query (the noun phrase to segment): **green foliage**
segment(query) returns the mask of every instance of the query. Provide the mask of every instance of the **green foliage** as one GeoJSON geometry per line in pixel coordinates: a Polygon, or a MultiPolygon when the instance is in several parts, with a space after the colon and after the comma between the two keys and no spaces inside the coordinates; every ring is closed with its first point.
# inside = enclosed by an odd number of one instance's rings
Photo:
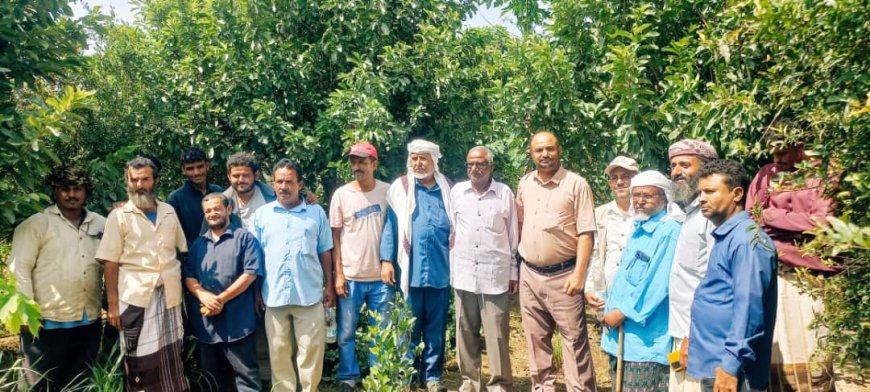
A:
{"type": "Polygon", "coordinates": [[[364,338],[360,343],[368,346],[375,359],[375,365],[369,369],[369,375],[363,379],[363,387],[365,391],[384,392],[403,392],[411,390],[411,381],[416,373],[413,363],[413,356],[420,355],[423,348],[422,344],[417,345],[412,353],[410,346],[410,336],[415,320],[410,308],[403,298],[400,293],[396,293],[391,311],[385,316],[389,318],[385,320],[379,313],[369,310],[369,316],[374,318],[375,322],[369,326],[364,338]]]}
{"type": "Polygon", "coordinates": [[[91,374],[89,378],[80,384],[82,392],[112,392],[124,390],[123,367],[123,358],[118,341],[109,348],[104,343],[102,349],[96,361],[91,368],[91,374]]]}

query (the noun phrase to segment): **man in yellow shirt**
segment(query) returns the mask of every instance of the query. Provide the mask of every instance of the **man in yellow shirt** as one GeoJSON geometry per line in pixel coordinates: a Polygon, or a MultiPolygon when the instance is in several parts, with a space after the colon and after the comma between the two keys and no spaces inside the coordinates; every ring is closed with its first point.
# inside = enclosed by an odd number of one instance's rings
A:
{"type": "Polygon", "coordinates": [[[121,331],[121,341],[125,363],[125,386],[127,391],[183,391],[188,389],[183,369],[182,355],[181,270],[176,251],[187,252],[186,239],[174,210],[170,205],[157,200],[155,190],[159,170],[151,159],[138,156],[127,163],[126,177],[129,201],[109,214],[104,234],[95,258],[104,262],[109,324],[121,331]]]}
{"type": "Polygon", "coordinates": [[[83,208],[93,188],[93,181],[83,169],[67,166],[54,169],[46,179],[54,204],[25,220],[15,230],[12,246],[10,269],[16,279],[19,291],[32,298],[41,308],[43,325],[38,334],[38,339],[25,327],[21,332],[21,345],[28,384],[33,391],[59,391],[88,371],[98,352],[101,335],[100,321],[101,265],[94,257],[105,225],[105,217],[83,208]]]}

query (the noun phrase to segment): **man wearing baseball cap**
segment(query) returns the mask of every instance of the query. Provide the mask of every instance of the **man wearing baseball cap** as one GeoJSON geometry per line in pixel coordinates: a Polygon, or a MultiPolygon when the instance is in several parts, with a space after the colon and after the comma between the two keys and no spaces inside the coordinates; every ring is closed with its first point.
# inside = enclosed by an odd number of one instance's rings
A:
{"type": "Polygon", "coordinates": [[[608,184],[615,199],[595,209],[596,235],[586,281],[585,294],[588,303],[593,307],[603,311],[604,301],[600,294],[608,292],[615,276],[623,250],[634,229],[632,217],[629,213],[630,201],[630,186],[631,180],[639,171],[638,164],[634,159],[620,155],[613,159],[604,171],[608,178],[608,184]]]}
{"type": "Polygon", "coordinates": [[[393,295],[392,287],[381,280],[381,264],[379,256],[380,239],[387,207],[386,195],[390,184],[374,179],[374,173],[378,166],[378,153],[374,146],[366,141],[352,144],[348,154],[354,179],[335,191],[331,199],[329,217],[334,242],[335,288],[338,299],[337,321],[338,329],[339,363],[338,373],[339,391],[353,391],[361,377],[355,349],[355,335],[362,305],[383,314],[393,295]]]}
{"type": "MultiPolygon", "coordinates": [[[[671,178],[674,184],[674,201],[682,207],[686,215],[677,243],[669,283],[669,315],[668,332],[674,339],[674,349],[684,353],[680,361],[685,369],[691,314],[691,307],[696,289],[706,274],[709,255],[714,242],[711,234],[714,226],[700,211],[698,184],[699,180],[698,172],[704,163],[719,158],[714,146],[704,141],[693,139],[684,139],[671,145],[668,150],[671,167],[671,178]]],[[[669,391],[673,392],[696,391],[700,384],[695,380],[687,381],[686,371],[676,371],[671,367],[669,391]]]]}

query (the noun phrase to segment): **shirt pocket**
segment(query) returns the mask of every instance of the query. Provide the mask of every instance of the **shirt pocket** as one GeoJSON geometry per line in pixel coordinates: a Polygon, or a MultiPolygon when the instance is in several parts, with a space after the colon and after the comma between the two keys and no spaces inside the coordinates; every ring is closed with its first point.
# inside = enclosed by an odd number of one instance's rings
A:
{"type": "Polygon", "coordinates": [[[493,233],[497,234],[501,234],[505,232],[507,228],[506,217],[507,214],[496,206],[491,206],[491,207],[482,211],[483,215],[483,221],[487,226],[486,228],[493,233]]]}
{"type": "Polygon", "coordinates": [[[636,251],[628,265],[626,272],[626,279],[629,284],[636,286],[642,282],[649,268],[650,260],[650,256],[639,250],[636,251]]]}

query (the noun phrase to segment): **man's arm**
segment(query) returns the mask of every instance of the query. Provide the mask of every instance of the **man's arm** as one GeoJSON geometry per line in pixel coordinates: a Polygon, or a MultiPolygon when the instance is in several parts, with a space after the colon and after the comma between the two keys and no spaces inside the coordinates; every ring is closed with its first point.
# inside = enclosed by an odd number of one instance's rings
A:
{"type": "MultiPolygon", "coordinates": [[[[637,282],[627,282],[625,278],[628,274],[621,274],[613,286],[619,286],[619,292],[614,291],[615,295],[608,299],[609,305],[629,319],[644,326],[648,320],[662,304],[667,305],[670,271],[676,248],[679,231],[675,231],[673,236],[663,237],[659,243],[654,244],[655,248],[651,255],[643,254],[631,256],[642,258],[648,257],[650,259],[635,264],[638,268],[646,268],[646,274],[637,282]],[[645,263],[649,264],[645,267],[641,265],[645,263]]],[[[665,230],[660,225],[658,230],[665,230]]],[[[622,270],[626,272],[631,270],[622,270]]]]}
{"type": "Polygon", "coordinates": [[[592,249],[593,235],[592,231],[579,234],[576,255],[576,264],[573,273],[566,281],[564,285],[564,289],[565,293],[571,296],[582,294],[584,290],[587,269],[592,249]]]}
{"type": "Polygon", "coordinates": [[[202,315],[209,317],[214,316],[222,312],[223,302],[218,297],[218,296],[202,287],[198,280],[191,277],[189,277],[184,279],[185,286],[199,301],[208,311],[202,315]]]}
{"type": "Polygon", "coordinates": [[[765,330],[765,308],[764,297],[767,292],[775,273],[772,253],[758,244],[745,243],[740,245],[730,263],[734,285],[733,309],[730,329],[725,338],[725,355],[720,364],[720,368],[731,376],[737,376],[743,369],[746,363],[755,360],[757,356],[753,349],[755,342],[763,337],[765,330]]]}
{"type": "Polygon", "coordinates": [[[45,231],[44,226],[41,231],[37,226],[38,215],[25,221],[18,226],[14,232],[11,250],[9,268],[16,280],[18,291],[23,294],[32,299],[34,295],[33,288],[32,274],[39,252],[39,245],[42,235],[45,231]]]}
{"type": "Polygon", "coordinates": [[[508,195],[508,199],[506,202],[508,210],[508,231],[510,251],[510,270],[509,293],[514,294],[518,292],[519,286],[518,282],[519,278],[519,266],[516,260],[516,256],[519,240],[519,230],[517,206],[515,202],[515,198],[509,187],[507,190],[508,195]]]}
{"type": "Polygon", "coordinates": [[[332,227],[333,247],[333,260],[335,272],[335,291],[338,296],[345,297],[347,296],[347,285],[343,269],[342,261],[341,244],[342,228],[338,228],[332,227]]]}
{"type": "Polygon", "coordinates": [[[319,254],[321,266],[324,272],[325,281],[324,296],[323,302],[326,307],[334,307],[336,303],[336,294],[333,276],[333,270],[332,249],[319,254]]]}
{"type": "Polygon", "coordinates": [[[119,267],[119,263],[104,260],[100,260],[104,265],[104,277],[106,288],[108,307],[107,311],[108,323],[120,331],[123,329],[121,324],[119,306],[118,281],[119,267]]]}
{"type": "Polygon", "coordinates": [[[396,283],[395,274],[395,270],[393,264],[397,256],[397,218],[395,213],[390,206],[388,207],[382,232],[379,252],[381,263],[381,278],[384,283],[392,285],[396,283]]]}

